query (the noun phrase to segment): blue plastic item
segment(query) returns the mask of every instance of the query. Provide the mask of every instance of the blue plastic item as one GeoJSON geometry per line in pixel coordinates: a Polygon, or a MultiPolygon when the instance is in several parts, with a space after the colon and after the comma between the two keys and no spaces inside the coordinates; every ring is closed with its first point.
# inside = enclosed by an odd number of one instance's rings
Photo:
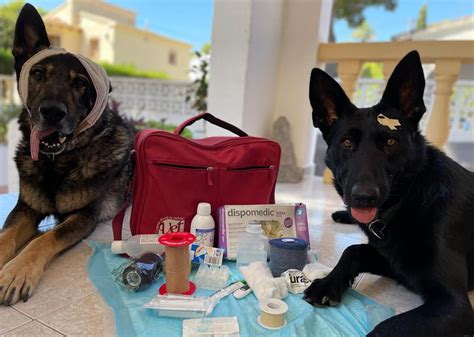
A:
{"type": "MultiPolygon", "coordinates": [[[[364,336],[380,322],[394,315],[394,310],[378,303],[350,289],[344,294],[341,306],[328,308],[316,308],[302,300],[302,296],[290,294],[285,300],[289,307],[287,318],[288,323],[286,327],[276,331],[265,329],[256,322],[259,312],[258,301],[254,295],[249,295],[242,299],[236,299],[232,295],[221,300],[210,317],[238,316],[241,337],[267,336],[292,337],[304,337],[364,336]]],[[[115,313],[116,330],[119,336],[134,337],[132,336],[177,337],[182,336],[182,319],[174,318],[158,317],[153,310],[143,308],[144,304],[157,294],[159,286],[163,283],[162,279],[145,291],[132,294],[123,290],[114,281],[111,272],[117,265],[123,262],[123,257],[111,254],[110,245],[89,242],[94,251],[89,261],[89,277],[104,299],[113,309],[115,313]]],[[[229,283],[243,279],[233,262],[224,262],[230,269],[230,276],[229,283]]],[[[209,296],[213,291],[197,290],[196,296],[209,296]]],[[[194,270],[190,278],[194,280],[194,270]]]]}
{"type": "Polygon", "coordinates": [[[269,255],[270,261],[269,267],[274,277],[280,277],[282,273],[289,269],[295,269],[302,270],[306,264],[308,259],[307,253],[308,243],[306,240],[295,238],[277,238],[269,241],[270,249],[269,255]]]}

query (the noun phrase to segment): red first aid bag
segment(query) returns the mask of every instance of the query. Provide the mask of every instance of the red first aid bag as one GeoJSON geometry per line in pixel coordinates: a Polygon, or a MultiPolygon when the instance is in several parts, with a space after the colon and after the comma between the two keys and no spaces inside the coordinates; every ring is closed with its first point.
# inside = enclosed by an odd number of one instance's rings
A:
{"type": "MultiPolygon", "coordinates": [[[[228,204],[234,205],[243,204],[273,204],[276,181],[278,173],[281,149],[278,143],[267,139],[249,136],[238,128],[207,113],[203,113],[187,120],[178,127],[174,133],[158,130],[145,130],[138,133],[135,140],[136,159],[133,186],[133,196],[130,225],[132,235],[189,231],[191,221],[196,212],[198,202],[209,202],[212,207],[212,214],[216,223],[216,232],[218,220],[216,216],[218,207],[228,204]],[[239,137],[213,137],[202,139],[187,139],[180,135],[184,128],[201,119],[234,133],[239,137]]],[[[114,240],[121,240],[123,218],[126,211],[122,210],[113,221],[114,240]]]]}

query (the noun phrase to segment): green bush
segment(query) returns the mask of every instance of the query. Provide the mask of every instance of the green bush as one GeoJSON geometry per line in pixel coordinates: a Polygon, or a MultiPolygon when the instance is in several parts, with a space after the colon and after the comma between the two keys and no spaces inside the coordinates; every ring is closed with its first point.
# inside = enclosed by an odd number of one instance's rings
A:
{"type": "Polygon", "coordinates": [[[17,118],[20,115],[22,108],[21,106],[17,106],[11,105],[13,106],[4,106],[2,110],[0,112],[0,144],[6,144],[7,142],[7,128],[8,124],[13,118],[17,118]]]}
{"type": "Polygon", "coordinates": [[[366,62],[365,64],[364,62],[361,72],[361,76],[362,78],[383,79],[383,65],[382,63],[372,62],[366,62]]]}
{"type": "Polygon", "coordinates": [[[111,64],[107,62],[100,62],[100,64],[106,71],[109,76],[137,77],[159,79],[170,79],[169,75],[163,72],[145,71],[138,70],[134,65],[130,64],[111,64]]]}
{"type": "Polygon", "coordinates": [[[0,74],[5,74],[10,75],[13,73],[14,69],[14,61],[13,56],[10,50],[2,49],[0,49],[0,74]]]}
{"type": "MultiPolygon", "coordinates": [[[[127,115],[121,110],[121,103],[117,101],[112,98],[109,102],[109,108],[114,111],[115,111],[128,123],[132,125],[135,129],[140,131],[146,129],[158,129],[167,131],[172,132],[177,128],[177,125],[171,124],[166,124],[166,117],[159,120],[145,120],[143,117],[139,118],[127,115]]],[[[183,137],[192,139],[193,136],[191,131],[186,127],[181,134],[183,137]]]]}
{"type": "MultiPolygon", "coordinates": [[[[171,124],[165,124],[161,122],[152,120],[150,120],[143,123],[144,126],[143,129],[147,128],[158,129],[171,132],[174,132],[177,127],[177,125],[171,124]]],[[[185,128],[181,134],[183,137],[192,139],[192,132],[187,128],[185,128]]]]}

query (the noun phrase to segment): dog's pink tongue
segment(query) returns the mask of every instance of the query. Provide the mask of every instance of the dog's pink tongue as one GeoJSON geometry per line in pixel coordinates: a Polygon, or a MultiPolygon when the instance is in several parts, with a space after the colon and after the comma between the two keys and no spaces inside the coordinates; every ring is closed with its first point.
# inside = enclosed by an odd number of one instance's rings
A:
{"type": "Polygon", "coordinates": [[[35,127],[33,127],[30,134],[30,150],[31,158],[36,162],[39,158],[39,148],[41,139],[42,139],[53,133],[56,130],[53,128],[49,128],[42,130],[40,130],[35,127]]]}
{"type": "Polygon", "coordinates": [[[367,224],[371,222],[375,218],[377,210],[377,208],[351,208],[351,215],[358,221],[362,223],[367,224]]]}

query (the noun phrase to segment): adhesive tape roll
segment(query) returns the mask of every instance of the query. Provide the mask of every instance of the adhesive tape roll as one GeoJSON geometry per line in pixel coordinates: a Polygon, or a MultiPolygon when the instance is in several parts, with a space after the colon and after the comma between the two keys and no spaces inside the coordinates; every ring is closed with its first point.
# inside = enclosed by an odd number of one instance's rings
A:
{"type": "Polygon", "coordinates": [[[288,310],[287,304],[281,300],[271,298],[261,301],[259,305],[261,312],[258,318],[258,323],[263,327],[269,329],[279,329],[285,326],[287,323],[285,316],[288,310]]]}

